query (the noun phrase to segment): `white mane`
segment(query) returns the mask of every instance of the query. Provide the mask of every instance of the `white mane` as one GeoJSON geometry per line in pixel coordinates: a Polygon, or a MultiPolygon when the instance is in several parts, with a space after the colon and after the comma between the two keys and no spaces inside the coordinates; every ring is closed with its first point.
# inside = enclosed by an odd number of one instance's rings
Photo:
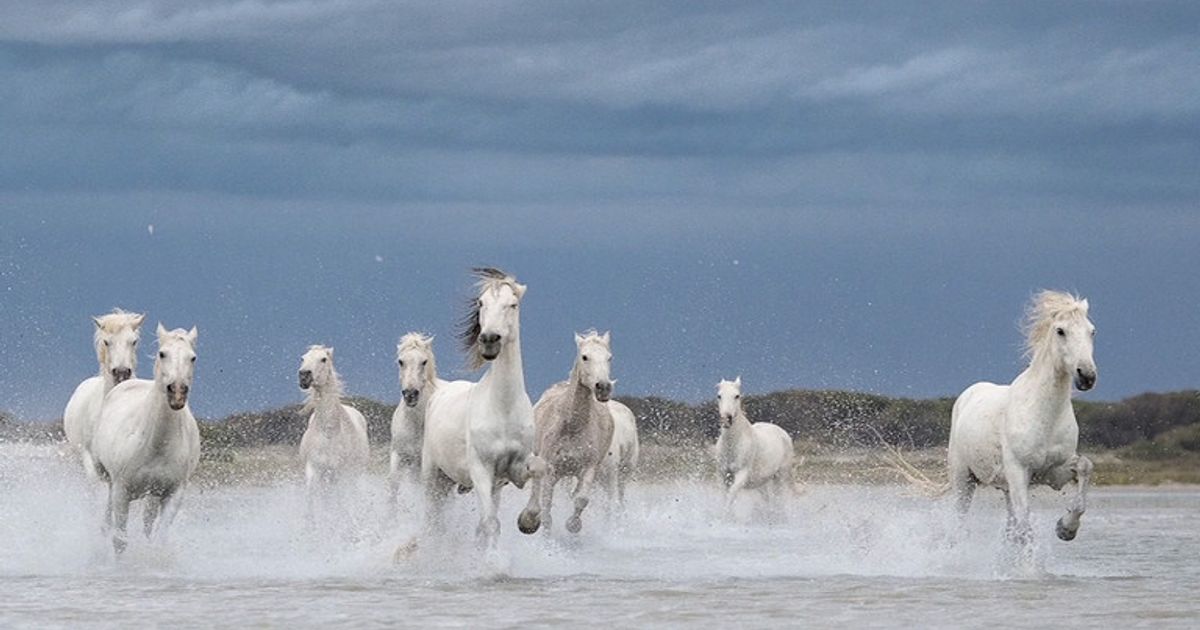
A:
{"type": "Polygon", "coordinates": [[[1089,305],[1087,300],[1066,292],[1050,290],[1042,290],[1034,296],[1026,308],[1021,330],[1025,336],[1024,356],[1031,361],[1046,345],[1051,336],[1051,332],[1056,321],[1073,317],[1087,318],[1089,305]]]}

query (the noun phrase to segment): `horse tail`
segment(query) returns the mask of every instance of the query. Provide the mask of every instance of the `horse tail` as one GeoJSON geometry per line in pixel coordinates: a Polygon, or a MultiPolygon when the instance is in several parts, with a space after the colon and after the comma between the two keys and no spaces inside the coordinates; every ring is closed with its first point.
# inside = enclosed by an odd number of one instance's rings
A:
{"type": "Polygon", "coordinates": [[[885,452],[875,454],[884,464],[885,469],[897,474],[908,483],[913,493],[919,496],[935,499],[947,494],[950,489],[950,483],[935,481],[908,461],[898,447],[885,440],[878,430],[872,427],[872,429],[885,452]]]}

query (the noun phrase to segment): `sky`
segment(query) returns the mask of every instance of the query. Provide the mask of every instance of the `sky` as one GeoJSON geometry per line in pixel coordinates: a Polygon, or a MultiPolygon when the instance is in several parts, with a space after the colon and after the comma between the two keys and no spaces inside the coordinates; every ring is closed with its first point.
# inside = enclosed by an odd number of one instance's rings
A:
{"type": "MultiPolygon", "coordinates": [[[[1091,300],[1100,378],[1091,400],[1198,387],[1200,328],[1200,5],[1188,2],[814,2],[578,2],[184,1],[0,2],[0,408],[27,419],[57,419],[77,382],[96,372],[89,317],[119,306],[173,327],[197,325],[201,336],[192,408],[203,418],[301,401],[294,375],[307,344],[330,344],[350,392],[390,401],[400,398],[393,356],[395,340],[409,329],[433,332],[443,376],[472,379],[449,332],[471,290],[470,266],[501,265],[530,287],[522,311],[523,358],[531,397],[569,373],[574,330],[612,330],[618,393],[707,400],[719,378],[741,375],[750,394],[795,387],[849,389],[909,397],[952,396],[977,380],[1009,381],[1022,367],[1018,322],[1024,301],[1043,286],[1075,291],[1091,300]]],[[[138,373],[151,376],[150,343],[138,373]]]]}

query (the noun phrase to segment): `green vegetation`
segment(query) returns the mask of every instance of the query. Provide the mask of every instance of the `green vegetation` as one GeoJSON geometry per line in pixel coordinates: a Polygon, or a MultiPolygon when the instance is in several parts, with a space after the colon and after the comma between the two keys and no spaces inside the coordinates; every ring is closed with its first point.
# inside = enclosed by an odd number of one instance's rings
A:
{"type": "MultiPolygon", "coordinates": [[[[821,390],[790,390],[745,398],[746,413],[754,420],[777,423],[796,438],[799,454],[809,459],[802,476],[811,480],[887,479],[878,469],[874,455],[883,439],[914,455],[919,466],[936,472],[943,464],[953,398],[916,400],[853,392],[821,390]]],[[[1200,483],[1200,390],[1169,393],[1146,393],[1117,402],[1074,401],[1081,432],[1081,450],[1095,455],[1098,483],[1200,483]]],[[[717,422],[712,402],[693,405],[656,397],[622,397],[638,418],[644,449],[642,473],[651,476],[705,476],[710,466],[709,447],[717,436],[717,422]]],[[[298,443],[306,425],[298,404],[270,410],[235,414],[221,420],[201,422],[206,461],[229,463],[256,457],[249,454],[253,448],[274,447],[273,451],[288,452],[298,443]]],[[[394,404],[354,397],[349,400],[368,420],[368,432],[373,445],[387,444],[394,404]]],[[[0,441],[61,439],[61,425],[17,422],[0,411],[0,441]]]]}

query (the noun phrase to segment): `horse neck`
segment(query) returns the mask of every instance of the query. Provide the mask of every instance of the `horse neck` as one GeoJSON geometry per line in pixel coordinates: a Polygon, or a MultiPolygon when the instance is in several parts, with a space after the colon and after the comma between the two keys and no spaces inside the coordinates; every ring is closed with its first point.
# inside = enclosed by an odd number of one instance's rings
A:
{"type": "Polygon", "coordinates": [[[163,385],[157,382],[151,393],[151,403],[153,411],[152,418],[149,429],[150,435],[149,443],[153,445],[156,450],[160,450],[166,444],[181,435],[183,426],[181,421],[185,416],[187,406],[179,410],[174,410],[170,408],[167,395],[163,390],[163,385]]]}
{"type": "Polygon", "coordinates": [[[492,361],[479,384],[484,387],[490,399],[501,409],[511,408],[523,396],[527,396],[525,386],[519,334],[513,334],[497,358],[492,361]]]}
{"type": "Polygon", "coordinates": [[[326,433],[335,433],[340,430],[343,411],[341,404],[341,397],[338,388],[327,386],[318,387],[314,386],[312,390],[312,397],[310,401],[314,420],[319,429],[326,433]]]}
{"type": "Polygon", "coordinates": [[[1025,400],[1035,408],[1034,418],[1046,423],[1058,417],[1057,411],[1070,406],[1071,380],[1070,374],[1060,369],[1044,354],[1038,354],[1026,369],[1011,384],[1011,393],[1018,399],[1025,400]]]}
{"type": "Polygon", "coordinates": [[[586,425],[590,418],[592,411],[593,394],[590,389],[583,384],[575,370],[570,381],[570,399],[569,412],[565,424],[568,429],[577,429],[586,425]]]}
{"type": "Polygon", "coordinates": [[[729,428],[721,430],[725,437],[724,444],[727,449],[732,449],[742,444],[752,442],[752,429],[750,421],[743,411],[739,409],[732,422],[729,428]]]}
{"type": "Polygon", "coordinates": [[[423,427],[428,401],[436,389],[436,385],[432,381],[427,384],[418,401],[417,405],[410,407],[403,405],[403,417],[419,429],[423,427]]]}

